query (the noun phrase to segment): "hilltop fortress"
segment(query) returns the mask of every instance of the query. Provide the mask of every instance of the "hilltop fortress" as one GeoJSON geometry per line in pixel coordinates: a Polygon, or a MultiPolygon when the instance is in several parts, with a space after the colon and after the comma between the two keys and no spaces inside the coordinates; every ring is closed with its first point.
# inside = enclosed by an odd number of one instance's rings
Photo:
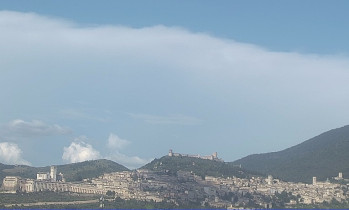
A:
{"type": "Polygon", "coordinates": [[[222,162],[225,162],[222,159],[218,158],[218,156],[217,152],[215,152],[211,155],[205,156],[201,156],[198,154],[193,155],[187,154],[173,153],[172,149],[170,149],[168,155],[170,157],[190,157],[202,159],[211,160],[222,162]]]}

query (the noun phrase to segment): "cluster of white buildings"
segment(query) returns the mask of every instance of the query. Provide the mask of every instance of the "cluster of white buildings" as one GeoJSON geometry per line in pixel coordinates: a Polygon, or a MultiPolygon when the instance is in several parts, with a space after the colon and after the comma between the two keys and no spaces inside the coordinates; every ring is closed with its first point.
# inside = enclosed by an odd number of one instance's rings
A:
{"type": "Polygon", "coordinates": [[[138,169],[140,170],[119,172],[105,174],[97,178],[91,179],[90,182],[95,185],[97,189],[103,189],[106,191],[110,191],[115,192],[115,196],[125,199],[152,200],[159,202],[165,200],[175,202],[179,201],[184,202],[191,200],[196,201],[199,196],[197,192],[194,196],[191,191],[199,192],[199,188],[194,181],[194,176],[187,172],[178,171],[178,176],[171,176],[164,172],[156,172],[144,169],[138,169]]]}
{"type": "MultiPolygon", "coordinates": [[[[50,172],[39,172],[36,179],[24,179],[14,176],[8,176],[4,178],[1,191],[12,192],[20,191],[25,192],[49,191],[68,192],[95,194],[106,194],[111,191],[118,197],[125,199],[147,200],[162,201],[164,200],[176,203],[195,202],[201,202],[203,205],[208,204],[214,207],[233,207],[246,206],[251,200],[255,203],[265,208],[272,208],[271,201],[266,201],[266,197],[272,198],[276,192],[280,193],[284,191],[293,194],[295,199],[290,201],[287,205],[291,206],[298,203],[303,204],[310,204],[326,202],[330,202],[334,199],[341,202],[349,198],[348,185],[327,182],[318,182],[314,176],[312,184],[285,182],[275,179],[271,176],[264,178],[260,177],[242,178],[233,177],[229,178],[207,176],[203,179],[191,172],[182,171],[178,171],[176,176],[171,175],[166,171],[159,172],[142,169],[131,171],[116,172],[105,174],[96,178],[86,179],[80,182],[65,182],[62,174],[57,174],[57,168],[52,166],[50,172]],[[234,199],[229,196],[227,200],[227,195],[234,195],[234,199]]],[[[343,176],[341,172],[335,180],[343,180],[343,176]]]]}
{"type": "MultiPolygon", "coordinates": [[[[274,179],[269,174],[268,178],[264,179],[260,177],[253,177],[250,179],[244,179],[235,177],[226,179],[224,178],[206,177],[205,179],[218,189],[226,189],[227,193],[229,191],[236,192],[239,194],[249,193],[258,196],[254,196],[254,201],[262,206],[270,206],[270,204],[264,202],[263,199],[259,199],[258,195],[271,196],[275,195],[276,192],[281,193],[284,191],[293,195],[296,199],[292,200],[287,204],[290,206],[297,204],[319,204],[325,202],[323,201],[330,203],[334,199],[341,203],[349,198],[348,185],[344,185],[337,183],[332,183],[328,180],[325,182],[318,182],[314,176],[312,184],[285,182],[278,179],[274,179]]],[[[339,180],[343,179],[340,172],[338,177],[334,177],[334,179],[339,180]]],[[[242,206],[239,202],[235,205],[242,206]]]]}
{"type": "Polygon", "coordinates": [[[57,174],[57,166],[50,166],[50,172],[37,172],[37,179],[24,179],[18,176],[6,176],[3,181],[1,188],[2,192],[10,192],[14,193],[18,191],[25,192],[32,192],[45,191],[49,190],[50,191],[68,191],[69,185],[70,184],[66,183],[62,173],[57,174]]]}

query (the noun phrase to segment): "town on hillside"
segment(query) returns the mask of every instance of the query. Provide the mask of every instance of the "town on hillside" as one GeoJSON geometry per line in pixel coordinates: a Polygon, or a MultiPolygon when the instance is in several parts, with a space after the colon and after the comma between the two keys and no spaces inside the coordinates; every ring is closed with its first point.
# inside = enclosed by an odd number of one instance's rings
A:
{"type": "MultiPolygon", "coordinates": [[[[56,166],[51,166],[50,171],[37,173],[36,179],[23,178],[16,176],[6,176],[3,180],[1,188],[1,193],[13,193],[20,192],[27,193],[48,191],[61,192],[69,192],[81,194],[96,194],[100,195],[113,194],[115,198],[162,202],[161,201],[173,202],[178,205],[185,204],[191,202],[199,203],[203,206],[209,206],[217,208],[229,208],[252,207],[259,208],[290,207],[302,204],[306,205],[323,203],[325,202],[330,203],[334,201],[341,202],[345,202],[349,198],[348,183],[349,180],[343,179],[343,175],[340,171],[338,175],[324,182],[317,181],[316,177],[313,177],[312,184],[287,182],[274,178],[270,175],[266,177],[262,177],[256,176],[248,178],[228,177],[198,176],[194,173],[189,171],[178,171],[175,175],[169,174],[167,170],[161,171],[154,171],[147,169],[139,169],[131,171],[127,171],[107,173],[95,178],[87,179],[77,182],[66,182],[62,173],[57,174],[58,170],[56,166]]],[[[185,154],[173,153],[171,149],[168,156],[184,156],[208,159],[214,161],[222,161],[215,152],[210,156],[184,155],[185,154]]]]}

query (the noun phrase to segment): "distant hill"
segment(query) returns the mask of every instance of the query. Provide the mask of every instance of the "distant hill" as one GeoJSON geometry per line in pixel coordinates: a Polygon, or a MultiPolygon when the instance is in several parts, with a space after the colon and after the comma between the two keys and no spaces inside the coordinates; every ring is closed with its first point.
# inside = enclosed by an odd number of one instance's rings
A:
{"type": "MultiPolygon", "coordinates": [[[[91,178],[99,176],[105,173],[116,172],[121,171],[125,171],[129,170],[128,168],[112,161],[104,159],[98,160],[93,160],[76,163],[61,165],[57,165],[57,173],[62,172],[67,181],[79,181],[85,178],[91,178]]],[[[50,166],[44,167],[35,167],[20,165],[6,165],[0,163],[0,177],[1,181],[6,176],[20,176],[23,178],[31,178],[35,179],[37,172],[50,172],[50,166]]]]}
{"type": "Polygon", "coordinates": [[[151,162],[142,167],[142,169],[147,169],[155,171],[161,171],[168,170],[170,174],[175,175],[179,170],[192,172],[201,177],[207,176],[222,177],[231,177],[235,176],[237,177],[244,178],[256,175],[261,175],[260,173],[256,173],[243,169],[238,166],[236,166],[232,163],[221,162],[190,157],[173,157],[165,156],[159,159],[155,159],[151,162]]]}
{"type": "Polygon", "coordinates": [[[299,181],[309,183],[312,181],[312,177],[316,176],[318,180],[324,180],[338,175],[338,172],[343,172],[344,178],[349,178],[349,126],[344,126],[344,127],[331,130],[297,145],[281,151],[277,152],[250,155],[248,156],[233,162],[235,164],[242,164],[242,167],[251,170],[273,175],[287,181],[299,181]]]}

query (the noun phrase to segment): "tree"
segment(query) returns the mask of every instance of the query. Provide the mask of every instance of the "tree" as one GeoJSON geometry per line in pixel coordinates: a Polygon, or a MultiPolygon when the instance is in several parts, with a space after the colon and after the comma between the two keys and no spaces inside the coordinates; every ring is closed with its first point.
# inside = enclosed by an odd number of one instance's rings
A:
{"type": "Polygon", "coordinates": [[[114,197],[115,195],[115,191],[110,191],[109,189],[106,193],[107,196],[111,196],[114,197]]]}

